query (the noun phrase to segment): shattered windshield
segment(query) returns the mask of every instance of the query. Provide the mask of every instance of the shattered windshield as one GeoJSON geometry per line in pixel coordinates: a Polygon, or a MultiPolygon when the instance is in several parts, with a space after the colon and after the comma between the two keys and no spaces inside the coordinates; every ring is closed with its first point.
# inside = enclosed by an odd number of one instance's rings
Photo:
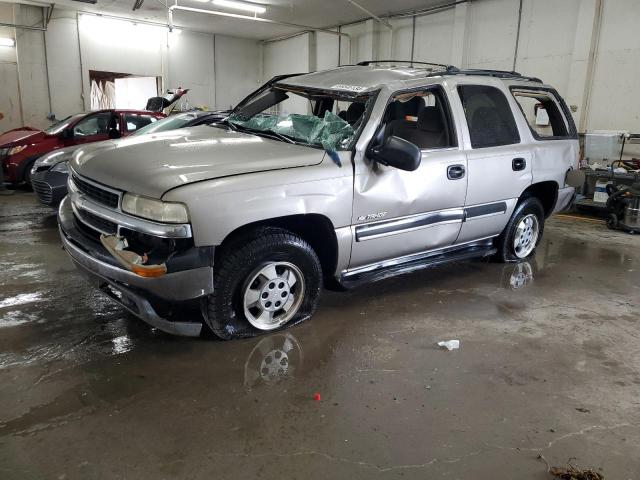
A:
{"type": "Polygon", "coordinates": [[[273,87],[263,92],[249,103],[233,113],[225,122],[233,128],[243,131],[260,132],[273,135],[276,139],[322,148],[330,152],[349,149],[358,132],[364,123],[365,115],[372,103],[370,94],[357,97],[346,96],[340,92],[323,92],[277,87],[273,87]]]}

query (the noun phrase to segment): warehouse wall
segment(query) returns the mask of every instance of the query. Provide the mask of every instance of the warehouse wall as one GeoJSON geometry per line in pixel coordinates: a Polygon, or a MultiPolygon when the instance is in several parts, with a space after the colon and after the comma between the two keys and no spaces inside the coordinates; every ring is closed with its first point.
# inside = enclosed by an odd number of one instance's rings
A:
{"type": "MultiPolygon", "coordinates": [[[[16,49],[11,47],[0,47],[0,86],[0,112],[4,114],[4,119],[0,120],[0,132],[7,130],[22,122],[22,118],[18,99],[19,95],[18,82],[18,75],[16,49]]],[[[0,4],[0,22],[5,23],[13,23],[14,19],[12,6],[7,4],[0,4]]],[[[7,38],[15,38],[15,33],[12,28],[0,27],[0,37],[7,38]]]]}
{"type": "MultiPolygon", "coordinates": [[[[468,3],[415,18],[409,17],[388,19],[394,28],[392,33],[373,19],[341,27],[341,31],[350,35],[350,39],[342,38],[339,58],[342,65],[370,59],[410,59],[413,46],[413,59],[473,68],[489,68],[510,70],[514,68],[521,73],[540,77],[557,88],[571,106],[575,107],[574,118],[581,131],[598,129],[627,130],[640,133],[640,111],[635,100],[634,88],[640,75],[640,39],[635,30],[640,11],[640,0],[602,0],[602,17],[591,82],[588,67],[598,0],[523,0],[517,54],[519,0],[475,0],[468,3]]],[[[298,65],[309,63],[290,40],[266,44],[263,71],[272,73],[293,57],[298,65]]],[[[323,39],[316,52],[317,69],[338,65],[338,49],[324,50],[332,45],[323,39]]]]}
{"type": "MultiPolygon", "coordinates": [[[[89,70],[95,70],[161,77],[165,88],[185,87],[190,89],[187,99],[191,105],[214,109],[228,108],[258,86],[261,79],[260,49],[256,41],[187,31],[171,33],[165,28],[85,15],[76,16],[75,12],[56,9],[45,32],[17,29],[17,48],[0,49],[0,85],[12,88],[11,79],[19,76],[22,95],[17,94],[17,81],[11,94],[0,93],[0,109],[7,117],[0,125],[0,131],[25,125],[43,128],[49,125],[47,115],[52,111],[59,119],[76,112],[89,109],[90,103],[89,70]]],[[[42,21],[42,9],[37,7],[0,4],[0,18],[2,22],[34,25],[42,21]]],[[[14,36],[14,29],[7,29],[6,36],[14,36]]]]}

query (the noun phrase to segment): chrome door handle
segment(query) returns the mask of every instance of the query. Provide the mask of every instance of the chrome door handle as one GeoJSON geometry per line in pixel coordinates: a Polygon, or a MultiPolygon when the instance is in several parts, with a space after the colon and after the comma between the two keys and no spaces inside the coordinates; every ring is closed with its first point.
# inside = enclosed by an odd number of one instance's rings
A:
{"type": "Polygon", "coordinates": [[[447,169],[447,178],[450,180],[455,180],[463,178],[465,175],[465,169],[464,165],[450,165],[447,169]]]}

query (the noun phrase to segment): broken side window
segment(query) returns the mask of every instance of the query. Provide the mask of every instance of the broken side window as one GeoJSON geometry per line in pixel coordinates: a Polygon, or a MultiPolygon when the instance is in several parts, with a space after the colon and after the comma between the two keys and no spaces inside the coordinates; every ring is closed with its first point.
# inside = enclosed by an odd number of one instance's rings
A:
{"type": "Polygon", "coordinates": [[[533,90],[517,88],[512,88],[512,94],[518,103],[523,114],[535,138],[540,139],[553,139],[570,138],[567,120],[563,114],[558,102],[554,97],[551,92],[540,90],[533,90]]]}

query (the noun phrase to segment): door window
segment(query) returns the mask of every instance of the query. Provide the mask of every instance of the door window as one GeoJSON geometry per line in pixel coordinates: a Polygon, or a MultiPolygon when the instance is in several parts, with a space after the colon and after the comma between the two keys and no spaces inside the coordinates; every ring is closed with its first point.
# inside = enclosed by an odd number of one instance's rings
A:
{"type": "Polygon", "coordinates": [[[450,121],[451,117],[449,107],[440,88],[426,90],[396,93],[391,99],[383,118],[385,126],[385,137],[394,136],[407,140],[422,149],[433,149],[454,147],[458,144],[450,121]]]}
{"type": "Polygon", "coordinates": [[[536,139],[552,139],[573,138],[568,127],[568,123],[557,100],[551,92],[539,90],[533,90],[517,88],[512,88],[512,93],[519,105],[526,120],[533,134],[536,139]]]}
{"type": "Polygon", "coordinates": [[[520,142],[518,130],[511,108],[504,93],[496,87],[476,85],[459,85],[458,92],[462,102],[468,126],[472,149],[515,144],[520,142]]]}
{"type": "Polygon", "coordinates": [[[157,118],[147,115],[134,114],[130,113],[126,113],[124,116],[124,120],[126,127],[127,132],[131,133],[156,121],[157,118]]]}
{"type": "Polygon", "coordinates": [[[101,112],[86,117],[77,123],[74,128],[74,137],[79,137],[79,138],[97,135],[108,135],[110,129],[114,129],[119,130],[119,122],[117,116],[112,114],[111,112],[101,112]]]}

